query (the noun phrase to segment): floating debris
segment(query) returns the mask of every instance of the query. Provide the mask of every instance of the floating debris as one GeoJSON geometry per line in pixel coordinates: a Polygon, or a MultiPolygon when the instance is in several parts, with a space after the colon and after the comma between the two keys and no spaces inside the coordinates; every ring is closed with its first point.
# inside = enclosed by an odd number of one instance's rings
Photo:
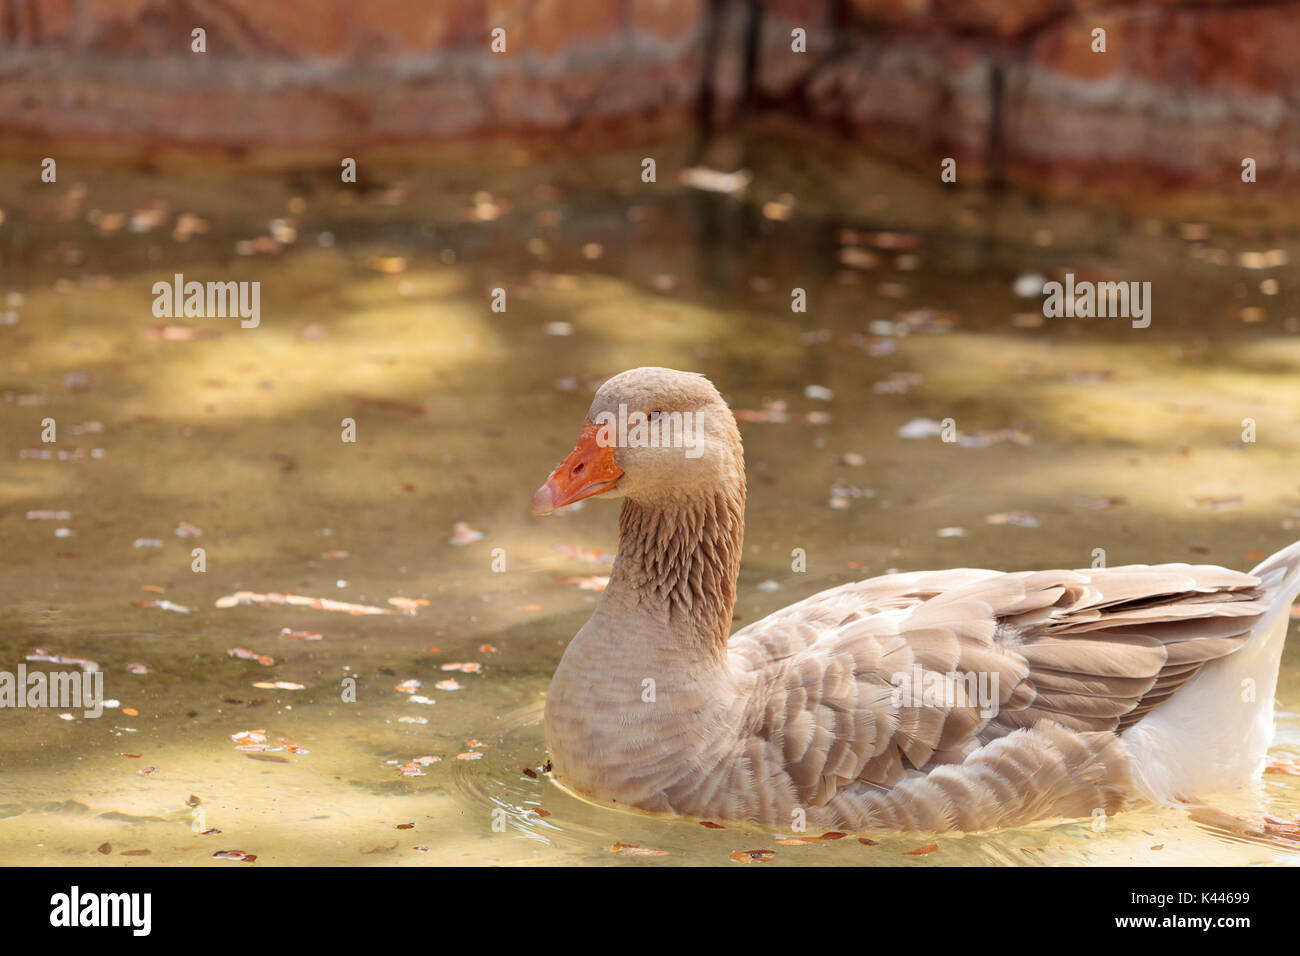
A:
{"type": "Polygon", "coordinates": [[[626,844],[616,841],[614,844],[605,848],[608,851],[618,853],[625,856],[661,856],[668,855],[667,851],[644,848],[633,844],[626,844]]]}
{"type": "Polygon", "coordinates": [[[922,385],[924,380],[922,375],[918,373],[897,372],[892,374],[887,380],[879,381],[873,384],[873,394],[903,394],[913,388],[922,385]]]}
{"type": "Polygon", "coordinates": [[[1240,496],[1228,496],[1224,497],[1202,497],[1193,499],[1196,506],[1208,508],[1213,511],[1221,511],[1234,509],[1240,507],[1244,502],[1244,498],[1240,496]]]}
{"type": "Polygon", "coordinates": [[[780,400],[771,400],[763,403],[761,410],[752,410],[740,409],[734,411],[734,416],[738,422],[750,422],[774,424],[787,424],[790,420],[787,409],[787,402],[780,400]]]}
{"type": "Polygon", "coordinates": [[[797,838],[791,838],[779,840],[777,842],[784,845],[802,845],[817,842],[843,839],[847,834],[837,831],[830,831],[816,836],[809,836],[797,838]]]}
{"type": "Polygon", "coordinates": [[[1031,298],[1041,296],[1047,280],[1044,276],[1037,274],[1025,274],[1016,278],[1013,283],[1013,290],[1016,296],[1023,298],[1031,298]]]}
{"type": "Polygon", "coordinates": [[[703,191],[735,196],[743,195],[753,178],[753,174],[746,168],[732,172],[725,172],[700,166],[694,166],[683,170],[679,176],[679,181],[685,186],[703,191]]]}
{"type": "Polygon", "coordinates": [[[831,488],[829,494],[828,507],[834,510],[844,510],[848,508],[852,499],[869,499],[877,496],[874,488],[865,488],[844,484],[837,484],[831,488]]]}
{"type": "Polygon", "coordinates": [[[1126,504],[1126,499],[1118,496],[1114,497],[1104,496],[1098,497],[1078,495],[1074,499],[1079,506],[1095,510],[1108,510],[1126,504]]]}
{"type": "Polygon", "coordinates": [[[869,335],[855,333],[843,341],[847,347],[863,350],[869,357],[882,357],[896,354],[900,347],[898,340],[892,337],[892,325],[886,323],[891,331],[884,334],[877,333],[869,335]]]}
{"type": "Polygon", "coordinates": [[[594,591],[603,591],[608,586],[609,580],[609,576],[588,576],[586,577],[557,577],[555,580],[559,583],[577,585],[581,590],[594,591]]]}
{"type": "Polygon", "coordinates": [[[986,515],[986,522],[991,525],[1011,525],[1029,528],[1039,528],[1039,521],[1032,515],[1026,512],[1017,510],[1009,512],[986,515]]]}
{"type": "Polygon", "coordinates": [[[1254,270],[1270,268],[1277,268],[1286,266],[1289,260],[1286,250],[1279,248],[1261,252],[1255,251],[1244,251],[1238,254],[1238,263],[1241,267],[1254,270]]]}
{"type": "MultiPolygon", "coordinates": [[[[955,443],[963,447],[986,447],[1003,442],[1010,442],[1026,446],[1033,443],[1032,437],[1023,431],[1016,429],[996,429],[969,434],[958,432],[954,435],[955,443]]],[[[926,418],[916,418],[901,426],[896,433],[901,438],[915,440],[941,436],[944,431],[944,423],[926,418]]]]}
{"type": "Polygon", "coordinates": [[[237,647],[229,650],[229,655],[239,659],[256,661],[265,666],[270,666],[275,664],[275,659],[268,655],[263,655],[242,647],[237,647]]]}
{"type": "Polygon", "coordinates": [[[64,374],[61,379],[63,385],[71,391],[77,392],[81,392],[89,390],[91,386],[92,380],[90,373],[84,370],[74,370],[64,374]]]}
{"type": "Polygon", "coordinates": [[[389,604],[411,614],[418,614],[418,608],[429,606],[429,601],[425,599],[413,599],[399,596],[387,598],[389,604]]]}
{"type": "Polygon", "coordinates": [[[192,213],[182,212],[177,218],[173,226],[172,235],[173,240],[179,242],[185,242],[194,235],[208,233],[208,221],[192,213]]]}
{"type": "Polygon", "coordinates": [[[832,401],[834,397],[834,393],[831,389],[824,386],[812,384],[805,387],[804,392],[804,396],[810,399],[824,401],[832,401]]]}
{"type": "Polygon", "coordinates": [[[896,433],[898,437],[911,440],[923,439],[941,435],[944,427],[942,422],[926,418],[916,418],[901,426],[896,433]]]}
{"type": "Polygon", "coordinates": [[[69,462],[81,462],[87,459],[102,459],[105,455],[104,449],[98,448],[93,448],[88,452],[80,447],[69,450],[61,449],[56,452],[47,448],[25,448],[19,450],[19,460],[37,460],[69,462]]]}
{"type": "Polygon", "coordinates": [[[612,566],[615,556],[609,553],[585,548],[565,543],[558,543],[554,545],[554,549],[567,556],[592,565],[612,566]]]}
{"type": "Polygon", "coordinates": [[[963,447],[972,447],[981,448],[1004,442],[1011,442],[1018,445],[1027,446],[1033,443],[1032,437],[1023,431],[1016,429],[998,429],[966,435],[958,431],[956,443],[963,447]]]}
{"type": "Polygon", "coordinates": [[[776,221],[786,221],[791,218],[793,211],[793,198],[785,194],[776,201],[766,201],[761,208],[762,215],[766,218],[776,221]]]}
{"type": "Polygon", "coordinates": [[[255,729],[236,733],[231,735],[231,739],[237,744],[236,750],[262,750],[267,748],[267,739],[265,729],[255,729]]]}
{"type": "Polygon", "coordinates": [[[474,529],[467,522],[459,521],[454,525],[452,538],[448,539],[452,545],[464,546],[483,540],[484,532],[474,529]]]}
{"type": "Polygon", "coordinates": [[[200,329],[179,323],[153,324],[146,330],[149,337],[157,340],[185,342],[219,338],[222,333],[216,330],[200,329]]]}
{"type": "Polygon", "coordinates": [[[177,604],[165,599],[160,600],[140,601],[133,601],[131,606],[140,607],[156,607],[160,609],[185,614],[190,613],[191,608],[187,606],[177,604]]]}
{"type": "MultiPolygon", "coordinates": [[[[956,313],[926,307],[896,314],[891,331],[886,329],[883,324],[872,323],[871,330],[877,334],[903,336],[916,332],[932,334],[940,334],[950,332],[959,324],[960,316],[956,313]]],[[[892,291],[895,296],[900,295],[905,291],[904,286],[892,291]]]]}
{"type": "Polygon", "coordinates": [[[844,247],[838,250],[837,256],[839,263],[849,267],[864,270],[876,268],[880,262],[880,256],[870,250],[854,247],[844,247]]]}
{"type": "MultiPolygon", "coordinates": [[[[264,593],[249,591],[238,591],[233,594],[218,598],[214,605],[219,608],[229,608],[241,605],[270,606],[287,605],[307,607],[315,609],[354,615],[385,615],[399,613],[394,610],[372,606],[336,601],[331,599],[273,592],[264,593]]],[[[412,608],[407,613],[418,613],[412,608]]]]}
{"type": "Polygon", "coordinates": [[[446,671],[459,671],[465,673],[476,673],[480,671],[482,666],[479,662],[454,662],[441,664],[441,670],[446,671]]]}
{"type": "Polygon", "coordinates": [[[426,775],[421,765],[414,762],[408,762],[399,766],[399,772],[402,776],[411,777],[420,777],[426,775]]]}
{"type": "Polygon", "coordinates": [[[5,400],[10,403],[21,407],[48,404],[50,400],[48,396],[39,394],[27,393],[17,393],[10,391],[4,393],[5,400]]]}
{"type": "Polygon", "coordinates": [[[93,672],[99,670],[98,662],[85,658],[59,654],[53,654],[38,647],[25,657],[27,662],[45,662],[76,665],[81,667],[85,672],[93,672]]]}

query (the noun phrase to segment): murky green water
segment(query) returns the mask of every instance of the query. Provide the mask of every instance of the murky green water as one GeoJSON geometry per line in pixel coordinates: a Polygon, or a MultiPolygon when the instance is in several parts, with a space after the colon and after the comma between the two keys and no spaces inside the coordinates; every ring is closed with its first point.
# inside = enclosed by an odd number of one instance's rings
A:
{"type": "MultiPolygon", "coordinates": [[[[35,185],[25,165],[0,176],[0,669],[14,671],[34,649],[96,660],[117,707],[96,720],[55,710],[0,710],[0,862],[12,864],[206,864],[215,851],[240,849],[267,864],[592,863],[729,865],[733,851],[772,848],[779,865],[1300,863],[1300,851],[1212,834],[1171,809],[1128,813],[1099,833],[1083,822],[938,840],[937,852],[910,857],[917,835],[788,845],[783,834],[639,816],[584,804],[546,780],[540,716],[550,673],[597,596],[580,586],[615,548],[616,503],[599,502],[544,520],[528,514],[529,495],[574,442],[594,381],[630,366],[658,364],[705,371],[738,409],[769,413],[743,425],[751,483],[738,616],[742,623],[831,585],[897,568],[1087,566],[1102,547],[1110,564],[1187,559],[1243,568],[1299,535],[1300,286],[1294,272],[1300,246],[1291,234],[1055,208],[953,192],[859,159],[829,143],[775,142],[762,132],[731,156],[757,173],[745,200],[691,191],[671,181],[685,146],[665,143],[578,163],[503,147],[416,167],[394,158],[366,189],[272,172],[143,171],[61,165],[58,185],[35,185]],[[1115,320],[1037,320],[1040,299],[1015,296],[1017,276],[1062,275],[1153,282],[1153,324],[1142,331],[1115,320]],[[235,319],[173,320],[216,336],[178,341],[151,312],[153,284],[182,271],[187,279],[262,282],[261,326],[242,330],[235,319]],[[390,597],[427,601],[418,613],[355,616],[293,605],[216,607],[236,591],[292,593],[394,610],[390,597]],[[987,448],[899,438],[909,420],[949,418],[987,448]],[[308,750],[238,751],[232,736],[253,729],[308,750]],[[659,184],[639,183],[639,158],[660,156],[659,184]],[[808,312],[790,313],[791,288],[807,290],[808,312]],[[270,666],[229,655],[236,647],[274,658],[270,666]],[[807,550],[807,573],[789,571],[794,547],[807,550]],[[56,419],[58,443],[42,444],[42,419],[56,419]],[[321,633],[320,641],[281,637],[283,628],[321,633]],[[490,310],[492,289],[506,289],[507,311],[490,310]],[[191,571],[193,548],[206,549],[206,572],[191,571]],[[356,420],[356,443],[340,440],[344,418],[356,420]],[[831,389],[831,401],[805,397],[809,384],[831,389]],[[1241,442],[1248,417],[1258,441],[1241,442]]],[[[1276,756],[1300,756],[1300,642],[1292,639],[1279,686],[1276,756]]],[[[1300,817],[1300,778],[1269,775],[1258,792],[1222,801],[1238,813],[1300,817]]]]}

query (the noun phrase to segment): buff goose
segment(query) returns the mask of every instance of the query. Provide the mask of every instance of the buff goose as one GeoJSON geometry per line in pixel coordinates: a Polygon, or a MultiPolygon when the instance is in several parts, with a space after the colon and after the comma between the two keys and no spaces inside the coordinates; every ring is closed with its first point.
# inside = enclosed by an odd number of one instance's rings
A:
{"type": "Polygon", "coordinates": [[[536,515],[594,496],[623,498],[617,558],[594,613],[565,650],[545,703],[545,735],[558,782],[601,803],[710,819],[789,827],[794,819],[832,829],[981,830],[1050,818],[1086,817],[1151,802],[1184,803],[1246,785],[1262,771],[1273,730],[1273,698],[1292,600],[1300,590],[1300,541],[1247,572],[1184,564],[1010,573],[970,569],[893,574],[826,590],[729,634],[741,551],[746,484],[740,436],[732,413],[704,376],[661,368],[639,368],[614,376],[597,391],[577,446],[532,497],[536,515]]]}

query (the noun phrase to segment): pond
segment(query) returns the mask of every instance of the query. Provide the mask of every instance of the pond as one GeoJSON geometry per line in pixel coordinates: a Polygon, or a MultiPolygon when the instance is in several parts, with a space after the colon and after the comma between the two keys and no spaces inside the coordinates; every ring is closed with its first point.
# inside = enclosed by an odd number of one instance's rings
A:
{"type": "MultiPolygon", "coordinates": [[[[672,140],[573,158],[506,144],[386,157],[358,187],[276,168],[61,164],[59,184],[41,185],[16,165],[0,177],[0,541],[0,669],[13,672],[38,651],[96,661],[111,705],[98,720],[60,708],[0,710],[0,864],[233,865],[212,854],[237,850],[265,864],[730,864],[733,852],[772,848],[776,865],[1300,864],[1300,850],[1214,831],[1169,808],[1124,813],[1099,832],[1086,820],[957,837],[886,834],[796,844],[787,833],[644,816],[587,804],[547,778],[541,717],[550,674],[593,606],[616,544],[617,504],[597,500],[544,519],[529,514],[529,496],[573,445],[596,384],[626,367],[661,365],[705,372],[741,415],[750,489],[737,618],[743,624],[824,588],[895,569],[1088,567],[1102,548],[1108,564],[1187,561],[1245,569],[1300,535],[1300,335],[1300,242],[1267,224],[1222,226],[1169,208],[1130,215],[962,190],[864,159],[856,150],[795,128],[758,127],[723,145],[713,165],[754,171],[743,196],[691,188],[675,179],[690,145],[672,140]],[[1093,281],[1151,281],[1151,326],[1120,319],[1044,318],[1038,285],[1068,272],[1093,281]],[[185,280],[260,283],[260,321],[155,316],[153,284],[185,280]],[[967,442],[903,437],[951,417],[967,442]],[[658,183],[640,181],[643,155],[659,156],[658,183]],[[794,288],[805,290],[807,311],[791,311],[794,288]]],[[[1275,757],[1300,757],[1300,643],[1292,637],[1279,679],[1275,757]]],[[[1221,798],[1224,810],[1300,818],[1300,778],[1268,774],[1256,792],[1221,798]]]]}

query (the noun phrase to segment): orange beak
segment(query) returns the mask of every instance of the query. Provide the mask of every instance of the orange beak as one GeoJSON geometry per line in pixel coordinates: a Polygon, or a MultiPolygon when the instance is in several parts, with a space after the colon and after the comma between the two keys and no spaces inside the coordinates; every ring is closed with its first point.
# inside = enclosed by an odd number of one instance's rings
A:
{"type": "Polygon", "coordinates": [[[597,442],[598,427],[589,420],[585,423],[576,447],[556,468],[532,497],[532,510],[535,515],[546,515],[558,508],[610,490],[624,473],[614,462],[615,449],[613,445],[603,446],[597,442]]]}

